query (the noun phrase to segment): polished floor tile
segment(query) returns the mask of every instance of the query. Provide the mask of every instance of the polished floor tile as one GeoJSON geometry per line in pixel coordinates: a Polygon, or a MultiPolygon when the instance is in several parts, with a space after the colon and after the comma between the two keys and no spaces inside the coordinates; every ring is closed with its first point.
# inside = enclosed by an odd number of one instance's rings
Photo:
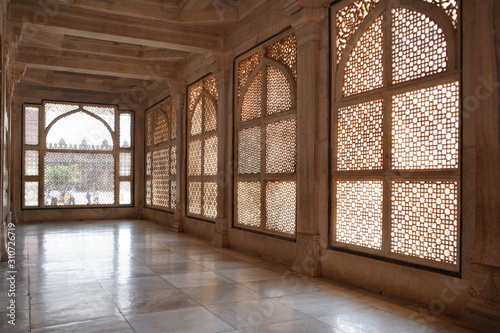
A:
{"type": "MultiPolygon", "coordinates": [[[[217,248],[193,236],[170,232],[162,225],[145,221],[89,221],[66,223],[42,223],[18,227],[18,241],[16,289],[16,326],[9,325],[6,320],[0,320],[0,333],[44,332],[115,333],[143,332],[228,333],[313,332],[317,333],[414,332],[426,333],[433,332],[468,333],[473,331],[457,326],[452,319],[430,317],[420,312],[418,305],[375,294],[351,286],[321,278],[309,278],[290,271],[289,267],[230,249],[217,248]]],[[[0,263],[2,274],[0,284],[0,317],[6,318],[7,293],[9,286],[5,279],[6,263],[0,263]]]]}
{"type": "Polygon", "coordinates": [[[131,316],[125,316],[133,328],[138,333],[179,333],[183,332],[196,333],[214,333],[231,331],[234,328],[210,312],[202,307],[189,308],[162,312],[131,316]]]}

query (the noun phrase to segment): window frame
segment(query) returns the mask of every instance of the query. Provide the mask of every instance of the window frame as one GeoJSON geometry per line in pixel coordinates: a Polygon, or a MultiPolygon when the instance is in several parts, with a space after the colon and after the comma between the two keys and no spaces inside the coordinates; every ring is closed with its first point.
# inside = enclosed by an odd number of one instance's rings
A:
{"type": "Polygon", "coordinates": [[[107,207],[133,207],[135,203],[134,189],[135,159],[135,115],[133,110],[120,110],[116,104],[89,103],[55,100],[42,100],[40,104],[34,103],[23,103],[22,108],[22,143],[21,166],[22,170],[21,199],[21,210],[58,209],[106,208],[107,207]],[[46,153],[63,153],[113,155],[114,165],[114,204],[69,205],[45,205],[44,181],[45,173],[45,160],[44,158],[46,153]],[[97,119],[109,130],[113,141],[113,150],[66,149],[57,149],[49,148],[46,143],[46,138],[49,131],[57,122],[78,112],[82,112],[97,119]],[[31,107],[38,109],[38,144],[28,144],[26,141],[26,109],[31,107]],[[50,124],[45,125],[45,107],[47,104],[76,105],[77,108],[63,113],[52,120],[50,124]],[[106,107],[114,109],[114,129],[113,131],[104,119],[93,114],[89,111],[84,109],[86,107],[106,107]],[[122,147],[120,142],[121,128],[120,120],[122,115],[130,115],[130,141],[128,147],[122,147]],[[38,175],[26,175],[26,151],[38,151],[38,175]],[[26,205],[26,182],[38,182],[38,205],[26,205]],[[130,175],[120,176],[120,170],[121,161],[119,156],[123,153],[127,153],[131,155],[130,175]],[[130,203],[124,204],[120,204],[120,191],[122,182],[130,182],[130,203]]]}
{"type": "MultiPolygon", "coordinates": [[[[330,91],[331,97],[330,114],[331,141],[330,164],[330,187],[331,199],[329,199],[330,212],[328,241],[330,249],[346,252],[419,268],[431,270],[450,275],[460,274],[461,268],[461,193],[462,125],[461,67],[460,58],[461,25],[460,17],[454,28],[451,18],[443,10],[426,1],[390,0],[380,0],[362,20],[362,22],[347,42],[342,54],[342,58],[338,60],[337,37],[338,31],[336,21],[337,11],[350,5],[357,0],[336,1],[329,9],[330,31],[330,91]],[[392,166],[392,118],[394,110],[392,106],[392,98],[400,94],[458,81],[458,167],[453,169],[398,169],[392,166]],[[393,182],[400,181],[454,181],[457,185],[457,249],[456,264],[435,261],[391,252],[391,215],[392,209],[391,200],[393,182]],[[392,83],[393,68],[392,57],[392,8],[405,8],[424,14],[436,22],[443,32],[447,45],[447,69],[440,73],[427,75],[398,83],[392,83]],[[382,232],[382,249],[377,250],[336,241],[336,204],[337,192],[336,185],[339,180],[349,180],[353,181],[370,180],[383,181],[382,232]],[[342,171],[337,169],[338,123],[339,108],[382,99],[382,132],[383,164],[381,170],[364,170],[342,171]],[[346,96],[342,96],[345,65],[351,52],[360,38],[381,14],[383,16],[382,27],[383,72],[382,87],[346,96]]],[[[458,14],[460,15],[461,6],[458,2],[458,14]]]]}

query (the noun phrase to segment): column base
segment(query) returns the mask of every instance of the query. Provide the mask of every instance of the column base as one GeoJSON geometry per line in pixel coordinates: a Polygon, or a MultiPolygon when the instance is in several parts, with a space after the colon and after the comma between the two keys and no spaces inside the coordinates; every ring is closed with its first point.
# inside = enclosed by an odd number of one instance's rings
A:
{"type": "Polygon", "coordinates": [[[312,277],[317,277],[322,275],[321,266],[320,256],[320,252],[319,235],[313,235],[309,234],[297,233],[297,240],[298,254],[292,266],[292,271],[298,272],[306,275],[312,277]]]}

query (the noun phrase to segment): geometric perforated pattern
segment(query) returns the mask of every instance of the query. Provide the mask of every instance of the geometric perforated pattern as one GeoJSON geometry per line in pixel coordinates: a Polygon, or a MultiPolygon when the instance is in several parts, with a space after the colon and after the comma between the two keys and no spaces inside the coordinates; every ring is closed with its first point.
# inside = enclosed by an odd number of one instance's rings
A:
{"type": "Polygon", "coordinates": [[[217,217],[217,182],[204,182],[203,208],[203,215],[210,218],[214,218],[217,217]]]}
{"type": "Polygon", "coordinates": [[[456,0],[423,0],[425,1],[438,6],[442,8],[450,18],[452,20],[453,24],[456,28],[457,24],[458,18],[458,1],[456,0]]]}
{"type": "Polygon", "coordinates": [[[391,212],[392,216],[391,232],[392,236],[391,251],[395,253],[452,264],[457,264],[458,247],[457,243],[458,235],[458,187],[456,182],[416,181],[399,181],[392,183],[392,193],[393,199],[391,212]]]}
{"type": "Polygon", "coordinates": [[[175,208],[175,204],[177,200],[177,193],[174,191],[177,168],[177,115],[173,98],[168,98],[152,109],[146,112],[146,141],[147,145],[146,160],[146,175],[145,179],[146,191],[146,205],[167,211],[171,211],[175,208]]]}
{"type": "Polygon", "coordinates": [[[455,65],[454,59],[460,59],[459,16],[458,0],[415,0],[410,4],[389,0],[351,0],[332,5],[332,43],[339,66],[332,66],[332,112],[335,130],[332,134],[332,175],[333,183],[331,241],[332,245],[376,254],[380,256],[453,271],[458,269],[460,249],[459,237],[460,141],[460,67],[455,65]]]}
{"type": "Polygon", "coordinates": [[[341,243],[380,250],[382,247],[383,185],[383,181],[336,181],[336,213],[335,240],[341,243]]]}
{"type": "Polygon", "coordinates": [[[396,8],[392,10],[393,20],[393,34],[392,53],[393,63],[393,83],[399,83],[437,73],[444,72],[447,68],[446,39],[440,27],[432,20],[424,14],[404,8],[396,8]]]}
{"type": "Polygon", "coordinates": [[[382,87],[383,83],[383,44],[382,21],[382,15],[375,21],[356,43],[356,45],[350,54],[345,66],[343,90],[343,95],[348,96],[382,87]]]}
{"type": "Polygon", "coordinates": [[[249,86],[244,95],[242,104],[241,121],[245,121],[261,117],[262,109],[262,71],[259,71],[249,86]]]}
{"type": "Polygon", "coordinates": [[[392,141],[393,169],[442,169],[457,168],[459,161],[458,155],[459,131],[459,82],[445,84],[393,96],[393,134],[392,141]]]}
{"type": "Polygon", "coordinates": [[[131,204],[133,157],[133,132],[132,111],[119,111],[116,106],[108,106],[78,103],[52,102],[43,102],[42,105],[25,105],[23,122],[24,136],[22,177],[25,194],[22,205],[26,207],[81,206],[114,206],[131,204]]]}
{"type": "Polygon", "coordinates": [[[30,145],[38,145],[39,141],[39,108],[33,107],[25,107],[25,128],[24,130],[25,144],[30,145]]]}
{"type": "Polygon", "coordinates": [[[266,173],[291,173],[295,172],[296,166],[296,146],[297,126],[295,117],[277,122],[272,123],[266,126],[266,173]]]}
{"type": "Polygon", "coordinates": [[[287,237],[295,237],[297,190],[296,186],[297,142],[296,94],[297,64],[297,42],[295,34],[291,34],[265,43],[237,61],[237,85],[235,117],[235,152],[236,160],[234,173],[235,181],[236,207],[235,225],[287,237]]]}
{"type": "Polygon", "coordinates": [[[336,38],[337,56],[337,61],[339,61],[348,41],[356,31],[366,17],[377,4],[380,0],[358,0],[336,12],[336,22],[337,34],[336,38]]]}
{"type": "Polygon", "coordinates": [[[243,225],[255,227],[259,227],[261,224],[261,198],[262,194],[260,182],[237,181],[237,208],[238,224],[243,225]]]}
{"type": "Polygon", "coordinates": [[[283,64],[290,69],[292,74],[295,79],[297,78],[297,42],[295,34],[289,36],[272,44],[265,48],[266,49],[265,58],[272,59],[283,64]]]}
{"type": "Polygon", "coordinates": [[[210,219],[217,218],[217,196],[218,188],[217,179],[219,159],[218,160],[219,149],[217,132],[218,124],[217,105],[219,96],[216,83],[216,79],[213,74],[196,82],[188,87],[188,103],[189,111],[188,125],[189,131],[188,138],[188,147],[187,180],[188,214],[210,219]]]}
{"type": "Polygon", "coordinates": [[[25,175],[28,176],[37,176],[39,173],[39,154],[38,150],[26,150],[25,153],[25,175]]]}
{"type": "Polygon", "coordinates": [[[62,115],[71,111],[77,110],[80,106],[72,104],[54,103],[45,103],[44,105],[45,127],[46,128],[51,124],[53,120],[62,115]]]}
{"type": "Polygon", "coordinates": [[[262,52],[257,52],[252,55],[242,60],[238,63],[238,91],[237,96],[240,98],[241,90],[247,81],[248,77],[250,76],[253,71],[262,60],[262,52]]]}
{"type": "Polygon", "coordinates": [[[295,234],[296,222],[296,183],[293,181],[275,181],[266,183],[266,213],[267,217],[266,228],[267,229],[291,235],[295,234]]]}
{"type": "Polygon", "coordinates": [[[292,107],[292,93],[290,85],[285,75],[280,70],[270,66],[267,69],[267,106],[266,111],[268,115],[290,110],[292,107]]]}
{"type": "Polygon", "coordinates": [[[238,134],[238,174],[258,174],[261,170],[261,127],[260,126],[240,130],[238,134]]]}
{"type": "Polygon", "coordinates": [[[339,108],[338,113],[337,148],[337,170],[367,170],[382,169],[383,165],[383,100],[376,100],[339,108]]]}
{"type": "Polygon", "coordinates": [[[169,149],[161,149],[153,152],[152,156],[153,160],[152,167],[153,172],[152,183],[152,199],[153,205],[161,207],[169,207],[170,205],[169,189],[170,186],[168,177],[170,168],[169,165],[169,161],[170,153],[169,149]]]}
{"type": "Polygon", "coordinates": [[[188,213],[195,215],[201,215],[201,187],[202,183],[198,181],[192,181],[194,182],[189,182],[188,187],[188,213]]]}

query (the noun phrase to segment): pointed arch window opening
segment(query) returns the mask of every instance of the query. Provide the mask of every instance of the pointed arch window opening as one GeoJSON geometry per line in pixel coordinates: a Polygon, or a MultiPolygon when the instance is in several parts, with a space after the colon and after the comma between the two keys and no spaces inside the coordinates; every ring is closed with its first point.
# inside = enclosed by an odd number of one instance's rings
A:
{"type": "Polygon", "coordinates": [[[23,108],[24,112],[23,173],[23,208],[57,208],[133,205],[133,148],[133,115],[132,111],[118,110],[115,106],[45,101],[41,105],[25,104],[23,108]]]}

